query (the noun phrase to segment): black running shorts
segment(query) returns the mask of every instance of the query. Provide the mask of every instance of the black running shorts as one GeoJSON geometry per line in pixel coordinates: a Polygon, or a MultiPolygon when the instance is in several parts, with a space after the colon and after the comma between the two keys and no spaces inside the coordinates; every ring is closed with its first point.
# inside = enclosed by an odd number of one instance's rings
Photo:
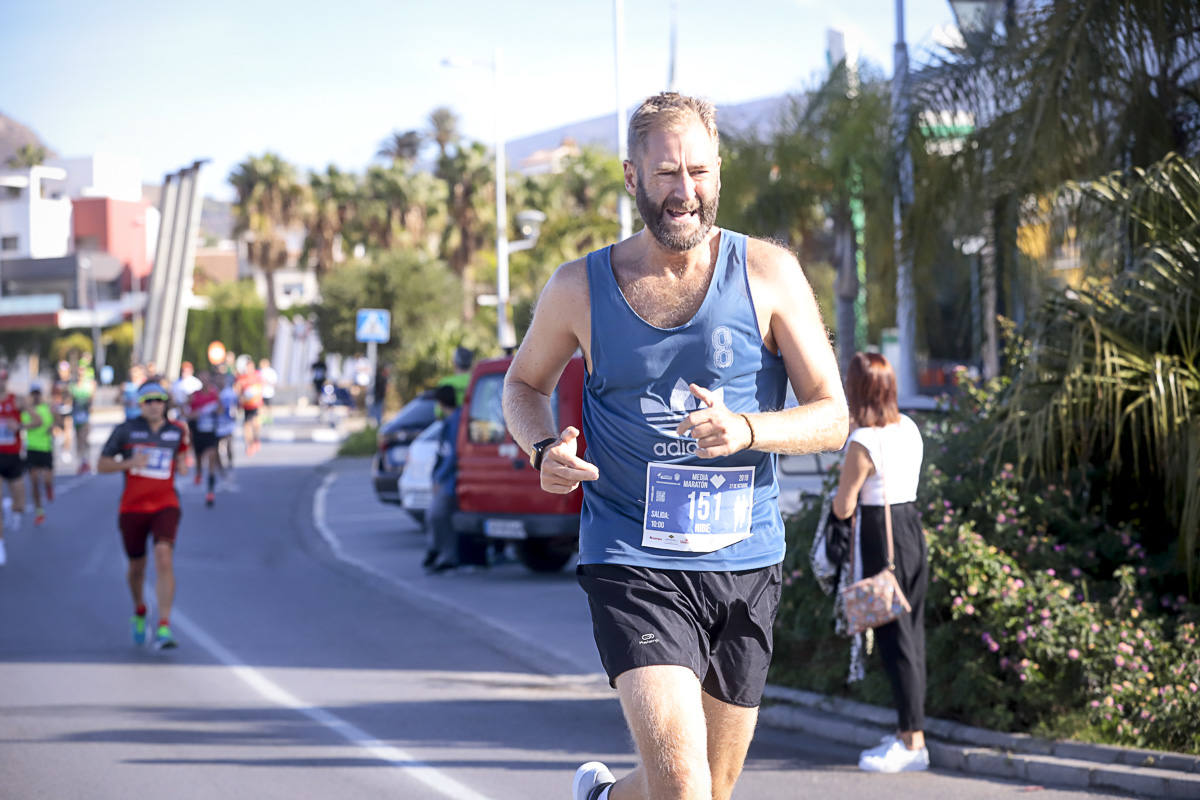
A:
{"type": "Polygon", "coordinates": [[[195,453],[200,456],[209,450],[214,449],[218,446],[219,440],[215,432],[198,432],[194,434],[193,444],[195,453]]]}
{"type": "Polygon", "coordinates": [[[735,572],[665,570],[610,564],[588,564],[577,567],[577,577],[588,598],[596,643],[604,667],[614,688],[617,676],[633,668],[655,665],[678,665],[692,669],[706,693],[726,703],[752,709],[761,703],[773,647],[773,625],[781,593],[781,565],[735,572]]]}
{"type": "Polygon", "coordinates": [[[26,463],[29,469],[40,469],[53,470],[54,466],[53,457],[53,453],[50,451],[27,450],[26,457],[26,463]]]}
{"type": "Polygon", "coordinates": [[[4,453],[0,455],[0,477],[7,481],[16,481],[22,478],[25,470],[25,465],[20,453],[4,453]]]}
{"type": "Polygon", "coordinates": [[[150,512],[120,512],[119,517],[119,525],[126,554],[131,561],[145,557],[147,538],[152,535],[155,544],[165,541],[173,545],[176,540],[177,531],[181,517],[181,509],[175,505],[150,512]]]}

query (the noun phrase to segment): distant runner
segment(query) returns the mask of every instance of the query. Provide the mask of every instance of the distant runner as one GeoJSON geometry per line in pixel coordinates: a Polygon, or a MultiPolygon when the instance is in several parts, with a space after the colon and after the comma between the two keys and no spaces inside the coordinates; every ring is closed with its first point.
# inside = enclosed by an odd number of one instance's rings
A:
{"type": "Polygon", "coordinates": [[[89,367],[81,362],[77,379],[68,386],[72,404],[71,417],[76,453],[79,460],[78,474],[82,475],[90,472],[89,452],[90,414],[95,388],[95,382],[89,367]]]}
{"type": "Polygon", "coordinates": [[[32,384],[28,408],[22,414],[22,423],[26,432],[26,461],[29,471],[35,510],[34,525],[39,526],[45,523],[45,513],[42,499],[44,494],[46,501],[54,501],[54,483],[53,432],[54,416],[49,404],[43,398],[41,384],[32,384]]]}
{"type": "Polygon", "coordinates": [[[196,484],[200,483],[201,477],[207,466],[207,490],[205,498],[206,507],[214,506],[216,475],[219,469],[218,438],[217,434],[218,420],[222,412],[220,398],[211,378],[206,375],[201,378],[202,388],[190,396],[187,411],[190,429],[194,432],[193,447],[196,457],[196,484]]]}
{"type": "MultiPolygon", "coordinates": [[[[0,477],[7,486],[12,503],[12,529],[20,529],[21,516],[25,508],[24,476],[24,463],[21,456],[21,407],[17,397],[9,392],[7,387],[8,371],[0,368],[0,477]]],[[[3,537],[3,522],[0,522],[0,566],[6,562],[6,555],[3,537]]]]}
{"type": "Polygon", "coordinates": [[[247,455],[254,455],[260,448],[261,421],[259,415],[263,402],[263,381],[259,372],[251,362],[237,380],[236,387],[243,416],[243,436],[247,455]]]}
{"type": "Polygon", "coordinates": [[[167,393],[158,383],[146,382],[138,391],[143,415],[116,426],[103,448],[97,469],[100,474],[125,472],[125,483],[120,502],[118,522],[129,563],[127,577],[134,605],[131,623],[134,644],[145,643],[147,610],[144,600],[147,538],[153,535],[156,578],[155,584],[158,618],[153,644],[156,649],[173,649],[177,644],[168,623],[175,593],[173,550],[181,514],[174,478],[187,472],[188,431],[185,424],[165,419],[167,393]]]}

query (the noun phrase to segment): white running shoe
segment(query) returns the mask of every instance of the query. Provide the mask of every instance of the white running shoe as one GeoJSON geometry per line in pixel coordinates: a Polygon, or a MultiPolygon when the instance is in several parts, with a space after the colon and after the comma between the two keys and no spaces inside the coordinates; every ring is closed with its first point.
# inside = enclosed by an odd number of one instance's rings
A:
{"type": "Polygon", "coordinates": [[[0,539],[0,567],[6,563],[6,553],[4,541],[3,539],[0,539]]]}
{"type": "Polygon", "coordinates": [[[892,773],[927,770],[929,766],[929,756],[927,748],[923,747],[916,750],[909,750],[902,741],[894,740],[882,753],[871,751],[865,751],[861,756],[859,762],[859,768],[864,771],[873,772],[892,773]]]}
{"type": "Polygon", "coordinates": [[[868,756],[883,756],[894,742],[898,741],[898,737],[894,734],[888,734],[880,738],[880,743],[874,747],[864,750],[860,755],[860,760],[868,756]]]}
{"type": "Polygon", "coordinates": [[[609,786],[615,783],[615,778],[609,769],[601,762],[594,761],[586,763],[579,767],[574,777],[572,792],[572,800],[595,800],[604,787],[609,786]]]}

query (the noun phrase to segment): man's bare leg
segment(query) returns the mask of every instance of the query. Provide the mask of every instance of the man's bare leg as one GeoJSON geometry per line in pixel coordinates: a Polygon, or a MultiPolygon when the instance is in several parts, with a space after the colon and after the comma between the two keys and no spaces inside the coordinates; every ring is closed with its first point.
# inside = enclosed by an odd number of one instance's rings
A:
{"type": "Polygon", "coordinates": [[[748,750],[753,737],[758,715],[758,707],[749,708],[728,704],[702,691],[702,702],[708,730],[708,761],[712,778],[712,800],[729,800],[736,782],[741,773],[748,750]]]}
{"type": "Polygon", "coordinates": [[[709,800],[713,797],[708,755],[708,737],[700,682],[691,670],[683,666],[661,665],[633,669],[618,676],[616,683],[625,717],[632,733],[641,763],[635,770],[617,781],[610,791],[609,800],[709,800]]]}

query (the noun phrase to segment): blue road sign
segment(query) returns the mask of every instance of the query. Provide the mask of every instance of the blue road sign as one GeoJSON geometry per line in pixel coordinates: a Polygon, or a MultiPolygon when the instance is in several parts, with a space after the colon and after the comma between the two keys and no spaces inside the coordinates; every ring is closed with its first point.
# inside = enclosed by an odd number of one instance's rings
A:
{"type": "Polygon", "coordinates": [[[356,338],[358,342],[375,343],[386,343],[390,338],[390,311],[383,309],[367,309],[358,309],[356,320],[356,338]]]}

